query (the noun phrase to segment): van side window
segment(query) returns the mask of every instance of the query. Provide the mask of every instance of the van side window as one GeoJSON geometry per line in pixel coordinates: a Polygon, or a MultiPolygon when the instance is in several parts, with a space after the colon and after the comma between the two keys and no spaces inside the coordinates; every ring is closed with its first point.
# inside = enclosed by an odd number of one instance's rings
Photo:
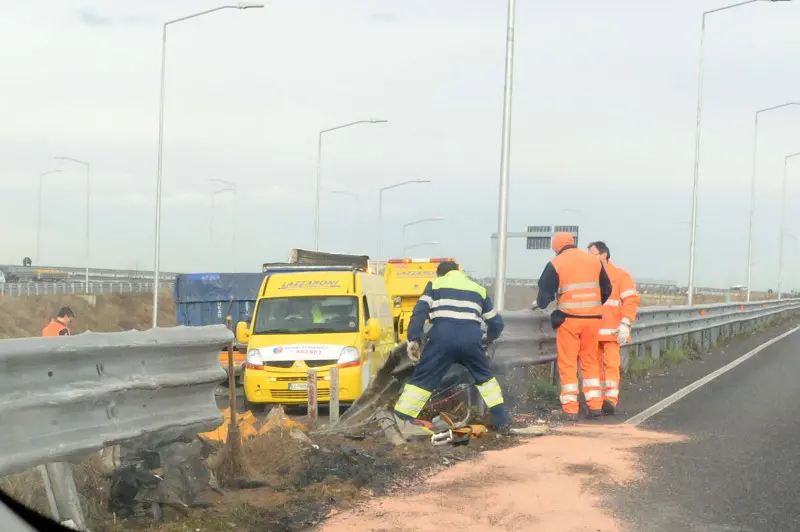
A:
{"type": "Polygon", "coordinates": [[[370,313],[368,301],[366,295],[363,296],[363,301],[364,323],[366,323],[370,318],[370,313]]]}

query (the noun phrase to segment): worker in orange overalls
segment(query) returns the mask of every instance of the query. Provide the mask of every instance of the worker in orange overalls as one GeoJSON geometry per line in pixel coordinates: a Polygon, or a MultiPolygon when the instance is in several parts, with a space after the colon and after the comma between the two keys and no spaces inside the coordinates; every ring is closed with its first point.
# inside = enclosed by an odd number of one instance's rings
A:
{"type": "Polygon", "coordinates": [[[72,334],[69,326],[74,318],[74,312],[68,307],[62,307],[58,312],[56,316],[48,325],[43,328],[42,333],[42,337],[71,336],[72,334]]]}
{"type": "Polygon", "coordinates": [[[602,411],[607,415],[614,415],[618,403],[620,376],[620,346],[630,342],[632,324],[635,320],[640,302],[640,298],[634,281],[627,271],[610,262],[610,250],[604,242],[599,241],[589,244],[589,253],[599,257],[612,283],[612,294],[603,306],[603,317],[599,333],[599,351],[598,349],[601,382],[603,386],[603,398],[602,411]]]}
{"type": "Polygon", "coordinates": [[[581,368],[583,391],[590,418],[602,417],[602,392],[600,382],[600,370],[598,362],[598,336],[602,315],[603,304],[610,296],[612,289],[611,282],[599,258],[577,248],[571,233],[559,232],[552,237],[552,248],[557,255],[549,261],[539,279],[538,286],[537,306],[543,310],[556,298],[557,308],[551,315],[551,323],[556,332],[556,339],[561,390],[560,396],[563,412],[568,420],[577,420],[579,408],[578,397],[579,391],[578,364],[581,368]]]}

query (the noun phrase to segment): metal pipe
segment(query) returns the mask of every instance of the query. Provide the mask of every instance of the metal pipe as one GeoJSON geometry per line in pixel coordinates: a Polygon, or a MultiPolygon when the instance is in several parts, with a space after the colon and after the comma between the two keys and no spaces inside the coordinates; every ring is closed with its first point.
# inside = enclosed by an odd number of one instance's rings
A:
{"type": "Polygon", "coordinates": [[[501,148],[501,160],[499,194],[497,264],[495,283],[495,308],[500,311],[504,310],[504,303],[506,275],[507,232],[508,220],[508,199],[511,131],[514,52],[515,0],[508,0],[504,93],[503,118],[501,148]]]}
{"type": "Polygon", "coordinates": [[[381,233],[382,215],[382,201],[383,193],[387,190],[411,184],[426,183],[430,183],[432,180],[426,180],[419,179],[415,180],[409,180],[384,187],[379,190],[378,217],[377,228],[377,243],[375,260],[379,262],[380,258],[381,233]]]}
{"type": "Polygon", "coordinates": [[[692,197],[691,218],[689,271],[687,298],[687,304],[691,306],[693,302],[696,243],[697,217],[699,171],[700,156],[701,124],[703,96],[704,62],[706,19],[707,15],[750,4],[761,0],[746,0],[746,1],[706,11],[702,14],[700,48],[699,69],[697,96],[696,125],[694,167],[692,197]]]}
{"type": "Polygon", "coordinates": [[[56,160],[69,161],[86,166],[86,200],[85,229],[85,291],[88,295],[90,291],[89,278],[90,244],[90,206],[91,188],[90,165],[89,163],[73,158],[62,156],[57,156],[56,160]]]}
{"type": "Polygon", "coordinates": [[[406,229],[411,226],[423,223],[429,222],[444,221],[444,218],[440,217],[434,217],[432,218],[426,218],[404,224],[402,234],[402,241],[403,247],[405,250],[406,238],[406,229]]]}
{"type": "Polygon", "coordinates": [[[316,188],[315,213],[315,226],[314,249],[318,251],[319,247],[320,219],[321,193],[321,168],[322,144],[323,134],[337,130],[342,129],[364,123],[385,123],[389,120],[377,119],[370,119],[368,120],[361,120],[337,126],[320,131],[318,137],[317,169],[316,188]]]}
{"type": "MultiPolygon", "coordinates": [[[[781,227],[780,232],[779,255],[778,283],[777,290],[778,292],[777,299],[781,299],[782,280],[783,270],[783,257],[785,233],[786,215],[787,174],[788,164],[789,160],[800,155],[800,151],[786,156],[784,162],[781,201],[781,227]]],[[[749,285],[748,287],[748,297],[749,295],[749,285]]]]}
{"type": "Polygon", "coordinates": [[[162,181],[164,117],[165,82],[167,29],[169,25],[205,15],[226,9],[237,9],[244,10],[252,8],[263,8],[264,4],[254,4],[241,2],[235,5],[224,5],[176,19],[168,21],[163,24],[162,39],[161,73],[160,84],[159,119],[157,169],[156,200],[156,206],[154,255],[153,314],[152,324],[153,328],[157,327],[158,313],[158,300],[160,273],[160,252],[162,181]]]}
{"type": "Polygon", "coordinates": [[[61,172],[61,170],[54,170],[48,171],[39,175],[39,189],[38,198],[37,227],[36,250],[36,264],[41,265],[40,249],[41,239],[42,213],[43,191],[43,178],[48,175],[61,172]]]}
{"type": "Polygon", "coordinates": [[[753,240],[755,201],[755,193],[757,166],[758,124],[760,114],[774,110],[796,105],[800,105],[800,102],[790,102],[760,110],[755,113],[753,151],[753,155],[751,179],[750,206],[748,234],[748,253],[746,291],[746,301],[750,302],[751,296],[751,285],[753,240]]]}

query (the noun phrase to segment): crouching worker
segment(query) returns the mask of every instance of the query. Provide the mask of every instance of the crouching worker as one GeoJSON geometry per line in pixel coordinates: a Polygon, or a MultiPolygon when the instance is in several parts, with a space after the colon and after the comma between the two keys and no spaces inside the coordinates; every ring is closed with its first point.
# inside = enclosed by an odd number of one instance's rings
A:
{"type": "Polygon", "coordinates": [[[509,413],[505,406],[501,389],[493,374],[482,343],[483,334],[481,325],[485,320],[487,327],[487,338],[490,343],[499,337],[504,327],[503,319],[494,308],[483,287],[473,281],[452,262],[441,262],[437,268],[437,279],[428,283],[414,308],[408,328],[408,354],[417,364],[395,405],[395,413],[401,422],[409,422],[417,417],[430,397],[432,391],[440,382],[452,364],[458,363],[464,366],[472,376],[483,399],[490,410],[492,423],[497,431],[503,434],[511,434],[509,413]],[[424,324],[429,318],[432,324],[423,356],[420,359],[420,344],[422,340],[424,324]]]}

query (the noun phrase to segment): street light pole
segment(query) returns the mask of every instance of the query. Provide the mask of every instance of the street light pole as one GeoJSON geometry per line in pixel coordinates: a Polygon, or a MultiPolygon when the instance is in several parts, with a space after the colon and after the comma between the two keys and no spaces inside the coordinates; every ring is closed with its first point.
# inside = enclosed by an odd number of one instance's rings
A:
{"type": "Polygon", "coordinates": [[[237,9],[244,10],[252,8],[263,8],[264,4],[253,4],[241,2],[235,5],[225,5],[214,8],[176,19],[168,21],[163,24],[162,39],[161,73],[160,84],[159,121],[158,144],[156,201],[155,238],[153,296],[153,318],[152,322],[153,328],[157,327],[159,282],[160,278],[160,252],[161,218],[162,182],[163,152],[164,114],[165,88],[166,46],[167,38],[167,29],[169,25],[177,23],[226,9],[237,9]]]}
{"type": "Polygon", "coordinates": [[[322,146],[323,134],[361,124],[367,123],[371,124],[388,122],[388,120],[378,119],[370,119],[368,120],[361,120],[337,126],[320,131],[318,137],[317,169],[316,188],[315,215],[315,226],[314,249],[318,251],[319,247],[320,221],[321,195],[321,168],[322,146]]]}
{"type": "MultiPolygon", "coordinates": [[[[216,179],[209,179],[210,182],[218,183],[227,186],[228,188],[221,191],[232,191],[233,198],[232,221],[231,219],[232,228],[231,247],[233,250],[233,256],[236,257],[236,234],[237,230],[236,219],[236,210],[238,203],[238,195],[236,183],[230,181],[214,178],[216,179]]],[[[213,195],[212,197],[212,210],[213,208],[213,195]]],[[[235,262],[234,264],[234,272],[235,270],[235,262]]]]}
{"type": "Polygon", "coordinates": [[[416,179],[418,180],[409,180],[384,187],[379,190],[378,219],[377,226],[377,238],[376,255],[375,260],[380,261],[380,256],[381,234],[383,193],[388,190],[404,186],[411,184],[430,183],[431,180],[416,179]]]}
{"type": "Polygon", "coordinates": [[[755,188],[756,182],[757,160],[758,124],[759,122],[759,114],[791,106],[800,105],[800,102],[789,102],[783,104],[759,110],[755,113],[754,130],[753,155],[752,167],[750,207],[748,237],[748,253],[747,276],[746,299],[749,303],[751,296],[751,283],[752,261],[753,239],[754,214],[755,206],[755,188]]]}
{"type": "Polygon", "coordinates": [[[43,186],[43,178],[48,175],[61,172],[61,170],[50,170],[39,175],[38,211],[37,216],[37,226],[36,249],[36,264],[41,266],[40,261],[41,259],[40,252],[41,234],[42,218],[43,186]]]}
{"type": "Polygon", "coordinates": [[[406,242],[406,229],[411,226],[423,223],[429,222],[433,222],[444,221],[444,218],[440,217],[434,217],[432,218],[426,218],[404,224],[403,226],[402,239],[404,250],[407,248],[405,246],[406,242]]]}
{"type": "Polygon", "coordinates": [[[501,146],[501,160],[499,194],[497,264],[495,283],[495,308],[501,312],[504,308],[504,303],[506,276],[506,264],[507,242],[509,175],[511,126],[512,110],[512,98],[514,57],[515,0],[508,0],[504,93],[503,118],[501,146]]]}
{"type": "Polygon", "coordinates": [[[91,192],[90,163],[64,156],[59,156],[54,158],[57,160],[68,161],[83,165],[86,167],[86,200],[85,229],[85,290],[88,295],[89,292],[89,272],[90,250],[90,202],[91,192]]]}
{"type": "Polygon", "coordinates": [[[425,242],[414,244],[413,245],[404,247],[403,251],[403,255],[406,256],[408,255],[408,251],[415,248],[427,246],[435,246],[439,244],[439,242],[437,241],[431,241],[429,242],[425,242]]]}
{"type": "Polygon", "coordinates": [[[703,12],[702,16],[700,45],[699,72],[697,97],[695,148],[691,216],[690,243],[689,274],[687,296],[687,304],[692,306],[693,300],[696,242],[698,192],[701,134],[701,124],[703,96],[704,62],[706,19],[708,15],[746,5],[762,0],[748,0],[730,5],[703,12]]]}
{"type": "MultiPolygon", "coordinates": [[[[781,299],[781,295],[783,268],[783,257],[786,219],[786,201],[787,179],[787,172],[789,160],[800,155],[800,151],[786,156],[784,162],[782,188],[781,201],[782,205],[781,214],[781,225],[779,249],[779,261],[778,284],[777,288],[778,292],[778,299],[781,299]]],[[[748,278],[748,297],[750,292],[749,283],[749,275],[748,278]]]]}

